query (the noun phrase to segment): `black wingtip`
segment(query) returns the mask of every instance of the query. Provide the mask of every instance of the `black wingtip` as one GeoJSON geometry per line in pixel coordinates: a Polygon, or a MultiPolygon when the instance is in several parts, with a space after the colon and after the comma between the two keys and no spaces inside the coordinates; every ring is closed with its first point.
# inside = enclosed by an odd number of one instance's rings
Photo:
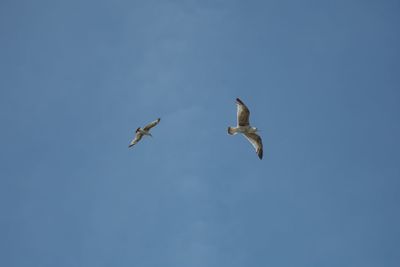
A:
{"type": "Polygon", "coordinates": [[[259,150],[257,154],[258,154],[259,159],[262,160],[263,156],[263,150],[259,150]]]}
{"type": "Polygon", "coordinates": [[[236,101],[241,104],[243,105],[244,103],[238,98],[236,98],[236,101]]]}

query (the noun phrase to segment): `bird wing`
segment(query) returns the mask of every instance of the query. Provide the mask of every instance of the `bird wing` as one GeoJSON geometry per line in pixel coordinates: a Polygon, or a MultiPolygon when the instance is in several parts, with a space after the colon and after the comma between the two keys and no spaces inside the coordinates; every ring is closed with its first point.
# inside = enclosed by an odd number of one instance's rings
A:
{"type": "Polygon", "coordinates": [[[143,136],[143,134],[139,132],[137,132],[134,139],[133,139],[129,145],[129,147],[131,147],[138,143],[141,139],[143,136]]]}
{"type": "Polygon", "coordinates": [[[240,126],[248,126],[249,124],[249,120],[250,112],[249,110],[243,102],[238,98],[236,99],[237,107],[237,125],[240,126]]]}
{"type": "Polygon", "coordinates": [[[263,146],[261,137],[258,134],[254,133],[248,133],[244,134],[247,139],[253,146],[254,147],[259,158],[262,159],[263,155],[263,146]]]}
{"type": "Polygon", "coordinates": [[[160,118],[158,118],[158,119],[150,123],[143,128],[144,131],[148,131],[155,126],[160,122],[160,118]]]}

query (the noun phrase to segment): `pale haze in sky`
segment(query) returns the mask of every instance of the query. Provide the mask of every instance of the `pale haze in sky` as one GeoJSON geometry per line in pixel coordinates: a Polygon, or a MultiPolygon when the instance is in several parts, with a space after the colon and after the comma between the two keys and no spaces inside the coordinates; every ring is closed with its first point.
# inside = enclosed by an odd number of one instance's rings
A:
{"type": "Polygon", "coordinates": [[[153,267],[326,266],[395,267],[400,265],[400,119],[400,2],[393,0],[296,1],[292,0],[250,1],[229,0],[153,1],[3,0],[0,4],[0,212],[0,266],[15,267],[33,266],[84,267],[118,266],[153,267]],[[250,123],[259,129],[264,145],[264,158],[259,160],[252,146],[242,135],[227,135],[227,127],[236,124],[236,97],[244,101],[251,111],[250,123]],[[127,148],[137,129],[158,118],[162,121],[151,130],[153,138],[145,137],[134,148],[127,148]]]}

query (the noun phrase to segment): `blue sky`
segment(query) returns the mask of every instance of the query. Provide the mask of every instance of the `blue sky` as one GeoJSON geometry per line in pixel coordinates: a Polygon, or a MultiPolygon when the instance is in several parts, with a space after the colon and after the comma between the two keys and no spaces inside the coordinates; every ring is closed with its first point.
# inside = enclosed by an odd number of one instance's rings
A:
{"type": "Polygon", "coordinates": [[[1,171],[0,190],[0,266],[122,266],[155,267],[230,266],[398,266],[400,259],[400,215],[398,210],[400,181],[400,54],[399,1],[291,1],[194,1],[6,1],[0,2],[0,73],[1,171]],[[235,97],[239,97],[250,107],[252,124],[260,129],[264,144],[264,159],[260,161],[249,143],[241,136],[227,136],[226,127],[235,124],[235,97]],[[161,122],[153,131],[154,139],[146,138],[133,149],[127,148],[136,128],[143,125],[161,116],[161,122]]]}

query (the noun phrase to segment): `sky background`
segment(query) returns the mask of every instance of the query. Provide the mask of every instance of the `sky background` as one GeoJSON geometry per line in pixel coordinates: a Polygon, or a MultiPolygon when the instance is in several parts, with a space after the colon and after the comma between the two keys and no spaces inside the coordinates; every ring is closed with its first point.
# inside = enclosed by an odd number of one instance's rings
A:
{"type": "Polygon", "coordinates": [[[297,1],[293,0],[254,1],[222,0],[154,1],[102,0],[34,1],[2,0],[0,4],[0,167],[0,265],[10,267],[34,266],[83,267],[116,266],[154,267],[319,266],[399,266],[400,262],[400,52],[400,1],[380,0],[297,1]],[[251,110],[251,123],[259,129],[264,143],[264,159],[260,161],[252,147],[243,136],[228,136],[227,127],[236,124],[235,97],[240,97],[251,110]],[[132,149],[127,149],[136,129],[159,117],[162,122],[152,130],[154,138],[145,138],[132,149]]]}

